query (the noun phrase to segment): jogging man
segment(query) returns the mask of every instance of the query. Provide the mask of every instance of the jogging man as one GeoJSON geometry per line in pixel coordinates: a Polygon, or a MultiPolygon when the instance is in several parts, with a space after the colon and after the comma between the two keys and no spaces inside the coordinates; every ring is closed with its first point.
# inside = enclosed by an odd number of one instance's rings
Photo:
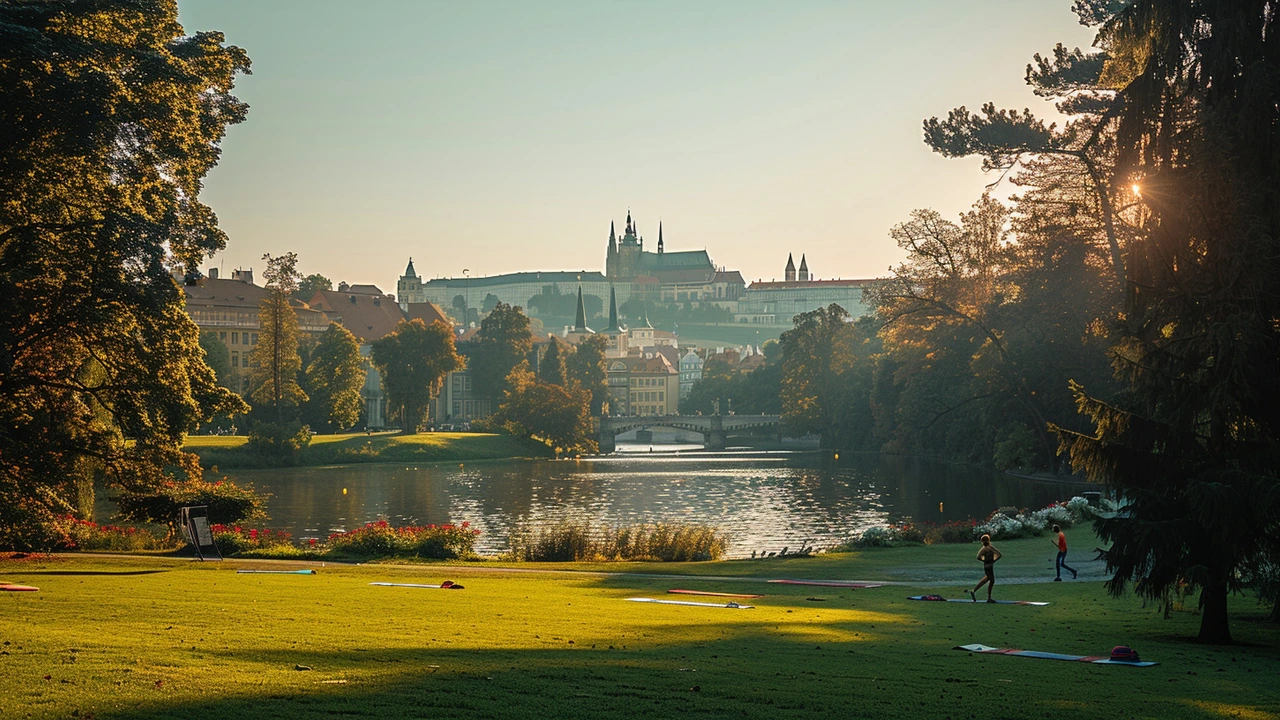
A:
{"type": "Polygon", "coordinates": [[[988,603],[996,602],[992,597],[992,590],[995,584],[994,563],[1002,557],[1001,553],[991,544],[991,540],[989,534],[983,534],[981,538],[982,548],[978,551],[977,558],[984,566],[984,577],[973,589],[968,591],[972,600],[976,603],[976,592],[985,584],[988,588],[988,603]]]}
{"type": "Polygon", "coordinates": [[[1072,574],[1074,580],[1078,574],[1076,570],[1066,565],[1065,560],[1067,552],[1067,544],[1065,536],[1059,525],[1054,524],[1052,530],[1058,535],[1055,544],[1058,550],[1056,561],[1056,573],[1055,582],[1062,580],[1060,572],[1064,569],[1069,570],[1072,574]]]}

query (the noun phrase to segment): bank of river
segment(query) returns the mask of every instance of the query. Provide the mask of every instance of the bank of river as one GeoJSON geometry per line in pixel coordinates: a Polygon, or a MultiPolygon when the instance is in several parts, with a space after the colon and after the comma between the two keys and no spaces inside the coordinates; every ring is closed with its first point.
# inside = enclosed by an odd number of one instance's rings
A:
{"type": "MultiPolygon", "coordinates": [[[[497,434],[440,432],[411,435],[392,433],[321,435],[314,436],[309,445],[298,452],[293,464],[300,466],[320,466],[371,463],[432,463],[521,458],[548,458],[554,454],[545,444],[525,438],[497,434]]],[[[205,469],[261,469],[271,465],[247,447],[245,436],[191,436],[184,449],[198,454],[205,469]]]]}
{"type": "Polygon", "coordinates": [[[581,517],[598,523],[679,522],[715,524],[730,535],[730,558],[797,547],[805,543],[822,547],[837,544],[869,527],[908,519],[929,523],[983,517],[999,506],[1037,507],[1078,494],[1089,486],[1041,482],[919,458],[865,455],[842,458],[838,463],[825,454],[749,451],[722,453],[652,453],[643,451],[583,460],[507,460],[468,464],[383,464],[229,471],[225,474],[271,494],[268,506],[271,527],[291,531],[296,538],[322,537],[382,518],[395,524],[468,523],[482,531],[476,550],[482,553],[501,553],[515,527],[581,517]]]}

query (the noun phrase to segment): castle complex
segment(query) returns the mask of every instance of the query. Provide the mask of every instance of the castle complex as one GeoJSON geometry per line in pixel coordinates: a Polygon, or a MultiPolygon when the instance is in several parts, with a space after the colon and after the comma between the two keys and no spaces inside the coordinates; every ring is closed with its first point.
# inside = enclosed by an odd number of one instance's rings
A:
{"type": "Polygon", "coordinates": [[[661,224],[655,253],[645,251],[643,238],[628,211],[624,233],[618,237],[615,224],[611,222],[603,274],[597,271],[539,271],[508,273],[494,276],[433,278],[424,282],[416,273],[411,260],[397,284],[397,298],[403,307],[410,303],[435,302],[446,308],[479,306],[489,294],[506,303],[528,308],[530,298],[550,290],[555,294],[574,295],[580,286],[585,295],[597,297],[602,307],[607,306],[612,296],[621,304],[635,298],[651,302],[710,302],[731,303],[742,297],[745,287],[741,273],[716,267],[705,250],[666,252],[661,224]]]}

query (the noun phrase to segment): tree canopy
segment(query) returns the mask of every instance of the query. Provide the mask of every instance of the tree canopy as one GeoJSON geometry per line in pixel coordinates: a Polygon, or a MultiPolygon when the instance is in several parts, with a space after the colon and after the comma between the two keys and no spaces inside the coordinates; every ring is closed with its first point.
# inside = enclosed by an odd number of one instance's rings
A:
{"type": "Polygon", "coordinates": [[[336,323],[331,323],[311,352],[305,371],[306,391],[309,396],[307,420],[312,427],[328,427],[336,432],[355,426],[364,407],[360,392],[365,382],[366,376],[357,338],[346,328],[336,323]]]}
{"type": "Polygon", "coordinates": [[[491,399],[495,406],[508,388],[507,377],[515,367],[528,358],[532,350],[532,340],[529,319],[523,312],[521,307],[499,302],[483,320],[473,342],[474,346],[468,357],[468,364],[474,387],[480,395],[491,399]]]}
{"type": "Polygon", "coordinates": [[[372,363],[380,372],[391,416],[400,421],[403,433],[412,434],[426,419],[431,399],[437,395],[447,374],[464,366],[463,360],[456,352],[452,328],[438,320],[427,326],[421,319],[400,322],[391,333],[372,343],[372,363]]]}
{"type": "Polygon", "coordinates": [[[216,163],[227,126],[244,121],[248,108],[232,94],[236,74],[249,71],[249,57],[214,31],[185,35],[174,1],[5,3],[0,9],[0,87],[5,88],[0,113],[0,290],[6,310],[0,318],[0,547],[52,547],[61,541],[55,518],[77,510],[77,485],[91,465],[107,484],[141,490],[166,481],[170,467],[186,478],[200,475],[196,457],[181,452],[184,434],[215,415],[243,412],[243,402],[216,382],[199,346],[197,328],[183,310],[183,294],[165,266],[169,262],[190,272],[227,242],[212,210],[199,201],[203,178],[216,163]]]}

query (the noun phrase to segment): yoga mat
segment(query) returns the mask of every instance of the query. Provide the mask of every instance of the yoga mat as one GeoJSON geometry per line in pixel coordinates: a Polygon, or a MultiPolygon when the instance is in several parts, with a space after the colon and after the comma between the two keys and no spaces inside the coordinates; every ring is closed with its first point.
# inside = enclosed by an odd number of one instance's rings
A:
{"type": "Polygon", "coordinates": [[[738,598],[759,598],[764,596],[757,594],[740,594],[716,592],[689,590],[683,589],[670,589],[666,592],[673,594],[680,594],[706,596],[738,598]]]}
{"type": "Polygon", "coordinates": [[[388,587],[401,587],[431,589],[464,589],[462,585],[452,584],[448,585],[426,584],[401,583],[379,582],[371,582],[370,585],[388,587]]]}
{"type": "Polygon", "coordinates": [[[0,591],[15,592],[32,592],[40,590],[37,587],[12,584],[0,584],[0,591]]]}
{"type": "Polygon", "coordinates": [[[1149,667],[1159,664],[1153,661],[1131,661],[1113,660],[1108,656],[1085,656],[1022,650],[1009,648],[998,648],[977,644],[957,646],[952,649],[988,654],[995,654],[1042,659],[1081,662],[1110,665],[1127,665],[1141,667],[1149,667]]]}
{"type": "Polygon", "coordinates": [[[237,574],[285,574],[308,575],[315,575],[317,571],[313,569],[307,570],[263,570],[241,569],[236,571],[237,574]]]}
{"type": "Polygon", "coordinates": [[[659,604],[691,606],[716,608],[727,609],[753,609],[753,606],[747,605],[741,605],[735,602],[731,602],[724,604],[687,601],[666,600],[646,598],[626,598],[627,601],[659,604]]]}
{"type": "Polygon", "coordinates": [[[822,586],[864,589],[883,587],[879,584],[861,583],[845,581],[825,580],[802,580],[776,579],[767,581],[768,583],[779,584],[811,586],[822,586]]]}
{"type": "MultiPolygon", "coordinates": [[[[981,599],[975,603],[972,599],[963,598],[965,599],[954,598],[939,600],[935,600],[929,599],[924,596],[911,596],[907,598],[911,600],[930,602],[945,602],[975,604],[993,604],[981,599]]],[[[1028,605],[1031,606],[1048,606],[1050,602],[1028,601],[995,600],[994,604],[1028,605]]]]}

